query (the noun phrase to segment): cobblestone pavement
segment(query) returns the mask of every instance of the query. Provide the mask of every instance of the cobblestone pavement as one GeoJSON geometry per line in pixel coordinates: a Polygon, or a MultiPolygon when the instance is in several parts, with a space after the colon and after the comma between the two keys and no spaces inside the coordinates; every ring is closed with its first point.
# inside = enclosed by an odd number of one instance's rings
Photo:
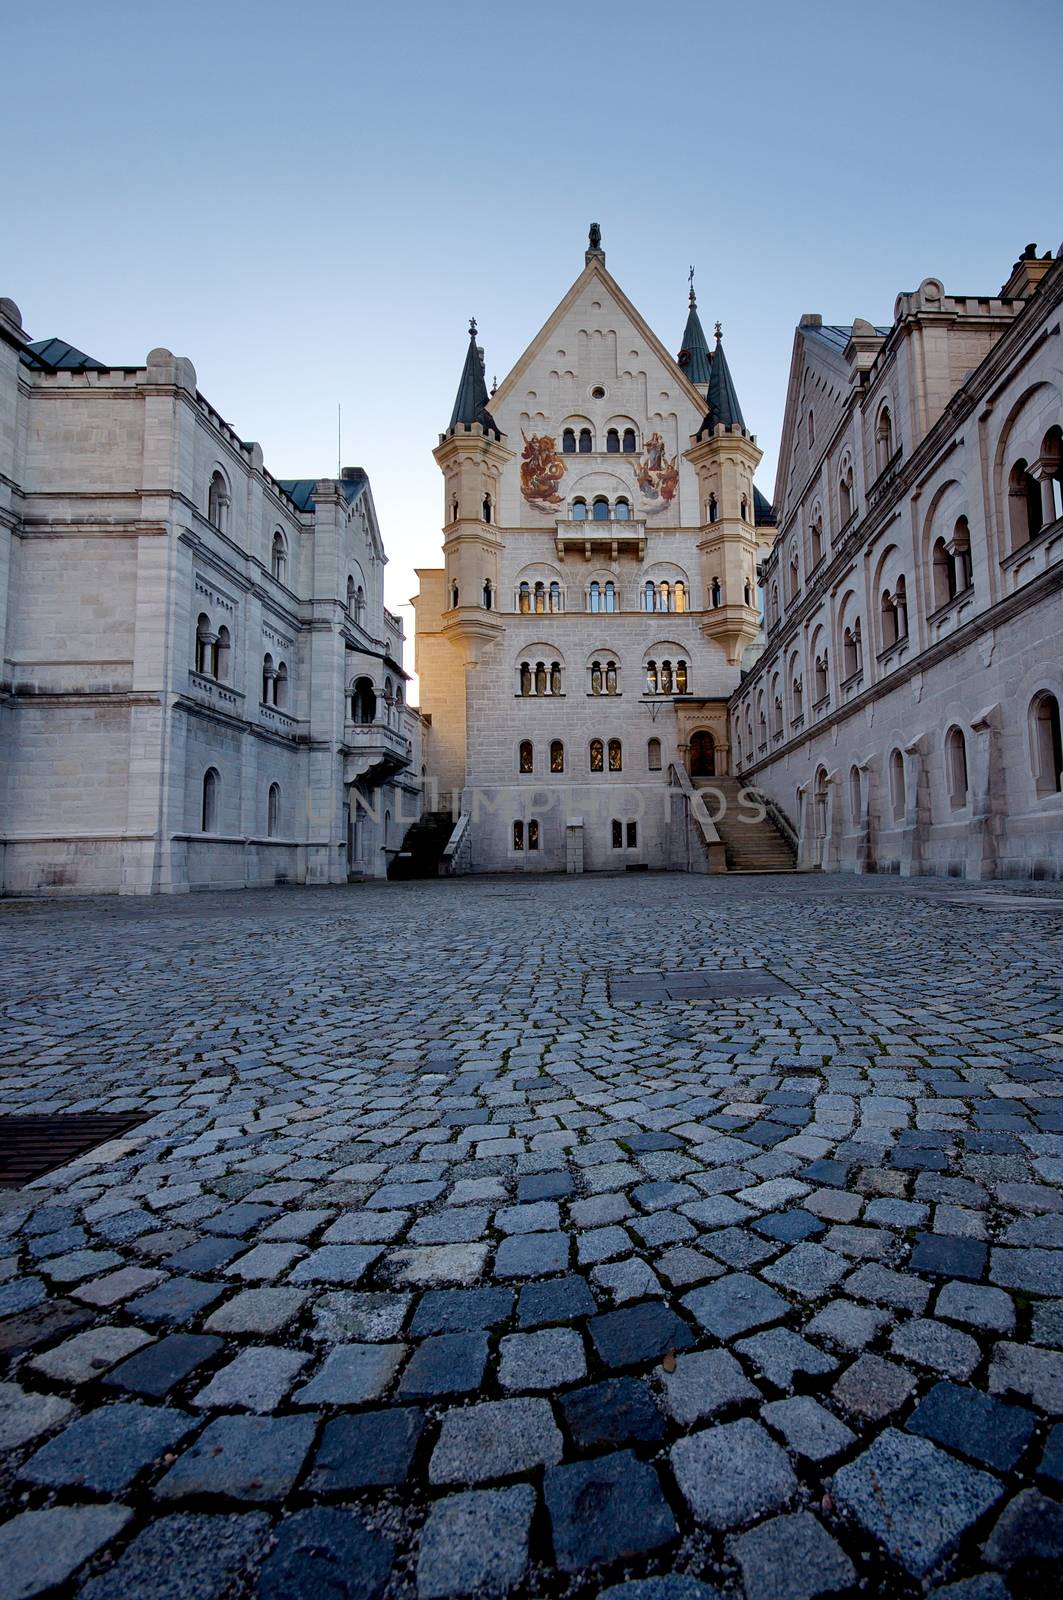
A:
{"type": "Polygon", "coordinates": [[[1063,1027],[1060,897],[1051,889],[831,877],[704,879],[667,875],[575,880],[500,879],[204,896],[173,902],[5,903],[0,1111],[144,1111],[136,1131],[22,1190],[0,1192],[1,1599],[76,1592],[90,1600],[237,1597],[620,1596],[630,1600],[793,1600],[853,1592],[986,1600],[1057,1593],[1063,1528],[1063,1027]]]}

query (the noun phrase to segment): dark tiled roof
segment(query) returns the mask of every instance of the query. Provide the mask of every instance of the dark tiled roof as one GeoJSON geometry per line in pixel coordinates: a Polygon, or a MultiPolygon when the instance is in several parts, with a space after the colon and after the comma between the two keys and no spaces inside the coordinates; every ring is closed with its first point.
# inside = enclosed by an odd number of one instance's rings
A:
{"type": "Polygon", "coordinates": [[[677,360],[686,377],[695,385],[709,384],[711,372],[711,358],[706,339],[697,310],[696,300],[691,290],[689,311],[680,351],[677,360]]]}
{"type": "Polygon", "coordinates": [[[712,428],[721,423],[728,427],[735,425],[746,427],[733,381],[724,353],[721,339],[718,333],[712,359],[708,390],[708,410],[701,429],[712,428]]]}
{"type": "Polygon", "coordinates": [[[777,519],[772,506],[758,488],[754,485],[754,514],[756,526],[775,525],[777,519]]]}
{"type": "Polygon", "coordinates": [[[476,343],[476,329],[474,321],[470,326],[469,345],[449,425],[450,429],[478,424],[499,437],[499,431],[488,409],[488,397],[481,355],[476,343]]]}
{"type": "Polygon", "coordinates": [[[31,343],[28,348],[29,353],[23,352],[21,359],[28,366],[37,370],[64,370],[77,371],[94,370],[103,371],[108,370],[104,365],[66,342],[57,338],[52,338],[31,343]]]}
{"type": "MultiPolygon", "coordinates": [[[[308,512],[314,509],[313,489],[320,479],[277,480],[279,486],[296,505],[300,511],[308,512]]],[[[350,502],[367,482],[367,474],[358,468],[354,475],[339,479],[341,489],[346,499],[350,502]]]]}

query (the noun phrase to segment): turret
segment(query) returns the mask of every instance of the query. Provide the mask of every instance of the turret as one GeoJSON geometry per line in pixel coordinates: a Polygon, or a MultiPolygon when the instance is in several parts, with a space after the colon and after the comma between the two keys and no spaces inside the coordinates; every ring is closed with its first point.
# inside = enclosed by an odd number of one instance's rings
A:
{"type": "Polygon", "coordinates": [[[689,276],[688,315],[681,346],[677,356],[677,363],[683,371],[688,380],[706,394],[711,380],[711,357],[697,309],[697,303],[693,283],[694,270],[691,266],[689,276]]]}
{"type": "Polygon", "coordinates": [[[450,422],[434,453],[444,477],[444,553],[446,577],[446,603],[442,630],[461,644],[466,661],[477,660],[483,644],[501,633],[502,625],[495,615],[499,607],[502,544],[497,526],[501,472],[512,455],[490,413],[484,373],[483,352],[476,342],[477,327],[474,318],[469,326],[469,344],[450,422]]]}
{"type": "Polygon", "coordinates": [[[706,414],[685,455],[693,466],[698,478],[702,533],[699,543],[702,579],[708,607],[701,628],[706,637],[723,644],[730,664],[738,664],[746,647],[756,642],[760,629],[756,568],[758,549],[753,476],[762,454],[745,425],[734,384],[723,350],[721,325],[717,323],[708,384],[706,414]]]}

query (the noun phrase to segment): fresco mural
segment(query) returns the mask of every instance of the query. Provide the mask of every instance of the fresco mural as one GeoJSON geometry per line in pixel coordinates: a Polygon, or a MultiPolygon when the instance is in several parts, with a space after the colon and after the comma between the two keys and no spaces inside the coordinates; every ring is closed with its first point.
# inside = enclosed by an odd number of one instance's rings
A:
{"type": "Polygon", "coordinates": [[[557,487],[565,474],[565,465],[557,451],[555,438],[550,436],[527,436],[522,432],[524,443],[520,470],[522,495],[529,504],[547,513],[554,512],[563,501],[557,487]]]}
{"type": "Polygon", "coordinates": [[[636,459],[635,468],[637,480],[641,494],[650,504],[646,509],[650,515],[665,509],[673,499],[678,485],[679,477],[676,457],[669,459],[660,433],[654,432],[647,441],[643,453],[636,459]]]}

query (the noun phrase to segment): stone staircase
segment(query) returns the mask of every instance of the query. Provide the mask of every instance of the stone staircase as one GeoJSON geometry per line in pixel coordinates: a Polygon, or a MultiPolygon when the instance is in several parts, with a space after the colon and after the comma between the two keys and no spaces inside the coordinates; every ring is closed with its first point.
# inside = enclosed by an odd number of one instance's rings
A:
{"type": "Polygon", "coordinates": [[[715,817],[720,803],[711,796],[705,801],[726,851],[728,872],[792,872],[796,870],[794,851],[790,842],[775,824],[770,815],[758,822],[750,820],[750,807],[739,807],[739,794],[745,786],[737,778],[728,777],[694,778],[693,785],[696,790],[715,790],[726,799],[726,808],[720,817],[715,817]]]}
{"type": "Polygon", "coordinates": [[[454,820],[449,811],[434,811],[426,813],[407,830],[400,849],[389,862],[387,876],[391,880],[402,879],[432,878],[439,875],[440,862],[454,826],[454,820]]]}

